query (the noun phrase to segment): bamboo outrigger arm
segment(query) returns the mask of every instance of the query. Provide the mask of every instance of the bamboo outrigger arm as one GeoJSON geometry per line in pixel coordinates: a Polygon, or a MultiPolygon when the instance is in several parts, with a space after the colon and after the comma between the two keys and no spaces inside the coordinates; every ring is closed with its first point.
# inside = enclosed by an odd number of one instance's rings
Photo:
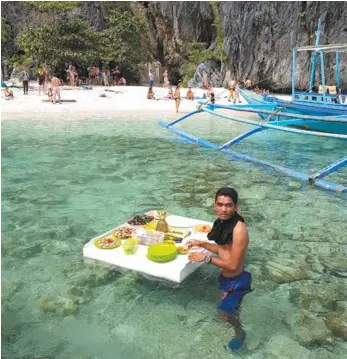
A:
{"type": "MultiPolygon", "coordinates": [[[[312,119],[291,119],[280,121],[274,121],[263,123],[224,115],[214,110],[217,108],[231,108],[226,106],[207,105],[200,108],[185,115],[170,123],[159,121],[158,124],[166,128],[172,132],[180,136],[189,143],[197,144],[202,146],[220,151],[228,156],[238,159],[267,166],[279,172],[306,182],[317,187],[334,192],[347,193],[347,187],[320,179],[338,170],[347,165],[347,156],[331,164],[315,174],[311,175],[280,166],[276,164],[243,154],[232,151],[229,148],[254,134],[269,129],[280,131],[293,133],[335,138],[347,140],[347,135],[309,131],[285,127],[289,125],[305,124],[312,119]],[[254,128],[226,142],[221,146],[206,140],[191,135],[180,129],[174,127],[174,125],[200,112],[204,112],[209,113],[218,117],[255,126],[254,128]]],[[[268,104],[264,106],[259,105],[259,110],[262,107],[269,108],[268,104]]],[[[244,111],[250,111],[245,108],[244,111]]]]}

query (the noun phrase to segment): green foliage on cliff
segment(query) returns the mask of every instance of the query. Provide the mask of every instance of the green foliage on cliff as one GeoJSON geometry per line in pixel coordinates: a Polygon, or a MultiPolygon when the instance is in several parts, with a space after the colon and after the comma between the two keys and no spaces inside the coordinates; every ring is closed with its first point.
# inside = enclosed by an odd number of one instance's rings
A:
{"type": "Polygon", "coordinates": [[[193,42],[189,46],[188,58],[186,62],[183,67],[185,75],[182,81],[184,87],[186,87],[190,79],[194,74],[198,65],[206,60],[215,58],[215,54],[211,51],[206,48],[207,43],[193,42]]]}
{"type": "Polygon", "coordinates": [[[27,5],[32,7],[42,12],[53,11],[67,11],[72,10],[78,6],[79,5],[79,1],[25,1],[24,3],[27,5]]]}
{"type": "Polygon", "coordinates": [[[25,51],[25,55],[15,56],[11,59],[18,65],[22,65],[30,63],[36,66],[40,64],[46,64],[54,70],[64,69],[69,62],[75,63],[80,67],[88,67],[94,64],[105,67],[117,65],[131,78],[136,79],[138,70],[137,64],[145,61],[150,57],[143,36],[146,32],[146,24],[141,18],[127,11],[123,4],[118,2],[105,2],[101,3],[104,12],[106,28],[102,31],[93,31],[91,27],[87,22],[67,14],[77,6],[79,2],[44,2],[26,1],[25,5],[37,10],[39,14],[47,14],[32,26],[25,28],[16,38],[17,48],[25,51]]]}
{"type": "Polygon", "coordinates": [[[98,55],[97,47],[98,39],[98,34],[91,31],[88,22],[77,19],[64,22],[59,22],[56,24],[47,24],[40,26],[26,28],[23,32],[18,35],[17,40],[18,46],[25,51],[26,58],[31,58],[35,64],[46,64],[54,68],[59,67],[65,67],[65,64],[71,61],[77,62],[81,65],[87,65],[95,59],[98,55]]]}
{"type": "Polygon", "coordinates": [[[220,60],[221,64],[225,61],[227,60],[227,56],[224,51],[223,49],[223,45],[224,39],[223,30],[219,14],[218,2],[214,1],[210,2],[213,11],[214,17],[214,24],[216,29],[216,33],[217,53],[217,58],[220,60]]]}
{"type": "Polygon", "coordinates": [[[106,2],[102,4],[107,13],[106,20],[107,28],[100,33],[100,43],[101,47],[100,52],[100,58],[103,62],[110,63],[112,62],[133,73],[134,75],[137,71],[137,63],[146,62],[149,58],[149,54],[148,49],[142,35],[146,30],[146,25],[141,18],[128,12],[122,8],[122,3],[106,2]]]}
{"type": "Polygon", "coordinates": [[[5,44],[8,40],[9,36],[11,30],[9,25],[7,24],[6,23],[6,19],[3,17],[1,17],[1,44],[5,44]]]}

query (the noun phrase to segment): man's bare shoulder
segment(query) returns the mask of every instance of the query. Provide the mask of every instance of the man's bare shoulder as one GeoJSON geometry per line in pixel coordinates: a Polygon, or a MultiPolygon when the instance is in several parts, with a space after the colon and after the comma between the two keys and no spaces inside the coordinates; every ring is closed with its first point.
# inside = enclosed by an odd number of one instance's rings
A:
{"type": "Polygon", "coordinates": [[[241,221],[238,221],[234,229],[234,233],[236,230],[236,232],[240,232],[240,233],[244,231],[248,232],[247,231],[247,228],[245,223],[241,221]]]}
{"type": "Polygon", "coordinates": [[[245,223],[240,221],[236,224],[236,225],[234,229],[233,234],[234,239],[239,239],[246,240],[248,243],[248,231],[245,223]]]}

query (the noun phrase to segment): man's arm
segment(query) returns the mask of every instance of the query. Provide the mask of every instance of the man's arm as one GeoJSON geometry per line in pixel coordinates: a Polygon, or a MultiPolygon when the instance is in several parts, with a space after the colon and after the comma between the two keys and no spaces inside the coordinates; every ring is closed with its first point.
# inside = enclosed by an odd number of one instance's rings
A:
{"type": "Polygon", "coordinates": [[[215,244],[202,241],[201,242],[200,247],[201,247],[213,253],[218,254],[218,245],[215,244]]]}
{"type": "Polygon", "coordinates": [[[231,246],[230,244],[228,250],[230,254],[230,258],[226,260],[216,257],[212,257],[211,262],[214,265],[226,270],[231,271],[237,271],[242,263],[248,246],[248,233],[246,228],[244,224],[240,225],[237,225],[234,230],[233,235],[233,241],[231,246]]]}
{"type": "Polygon", "coordinates": [[[218,254],[218,245],[199,240],[192,240],[188,243],[188,247],[191,248],[191,247],[196,246],[201,247],[213,253],[218,254]]]}

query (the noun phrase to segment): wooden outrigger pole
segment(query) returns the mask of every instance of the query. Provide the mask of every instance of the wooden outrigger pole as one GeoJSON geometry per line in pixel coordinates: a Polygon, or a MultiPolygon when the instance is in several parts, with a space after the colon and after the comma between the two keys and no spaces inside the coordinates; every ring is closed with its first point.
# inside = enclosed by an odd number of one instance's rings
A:
{"type": "MultiPolygon", "coordinates": [[[[334,138],[343,140],[347,140],[347,135],[304,130],[286,127],[289,125],[305,124],[306,121],[319,120],[320,122],[322,118],[315,116],[304,116],[300,115],[300,118],[292,118],[296,115],[280,113],[280,116],[291,118],[287,120],[267,122],[263,123],[222,114],[215,111],[217,109],[230,109],[251,112],[253,111],[245,106],[228,106],[208,104],[177,119],[169,123],[162,121],[157,123],[183,138],[189,143],[194,143],[209,148],[217,150],[230,157],[267,166],[277,171],[323,189],[335,192],[347,193],[347,187],[321,179],[328,175],[337,171],[347,165],[347,156],[329,165],[312,175],[297,171],[263,160],[243,154],[232,151],[229,148],[256,133],[271,129],[285,132],[322,137],[334,138]],[[209,113],[218,117],[255,126],[252,129],[226,142],[220,146],[216,144],[189,134],[182,130],[175,127],[176,124],[200,112],[204,112],[209,113]]],[[[269,113],[270,116],[276,112],[273,108],[271,113],[271,105],[259,105],[255,112],[269,113]]],[[[324,121],[333,121],[340,120],[333,117],[325,117],[324,121]]]]}

